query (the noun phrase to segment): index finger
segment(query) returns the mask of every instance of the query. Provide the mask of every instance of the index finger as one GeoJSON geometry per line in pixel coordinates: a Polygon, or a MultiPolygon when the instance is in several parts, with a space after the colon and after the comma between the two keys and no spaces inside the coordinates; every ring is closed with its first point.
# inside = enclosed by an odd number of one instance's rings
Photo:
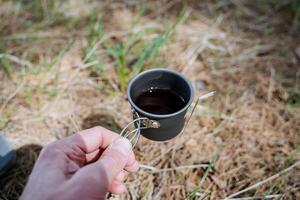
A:
{"type": "Polygon", "coordinates": [[[86,153],[90,153],[95,151],[99,149],[99,148],[103,148],[104,149],[113,142],[116,138],[120,137],[118,134],[111,131],[102,127],[93,127],[95,128],[86,129],[66,138],[65,137],[65,141],[69,143],[74,145],[74,144],[86,153]]]}

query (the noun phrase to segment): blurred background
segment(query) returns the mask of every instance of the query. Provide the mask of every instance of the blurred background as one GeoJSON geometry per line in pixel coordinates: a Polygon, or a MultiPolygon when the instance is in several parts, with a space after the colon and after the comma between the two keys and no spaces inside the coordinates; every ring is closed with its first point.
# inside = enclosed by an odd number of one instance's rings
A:
{"type": "Polygon", "coordinates": [[[300,30],[300,0],[294,0],[172,0],[150,1],[141,0],[115,1],[77,0],[0,0],[0,128],[10,143],[17,151],[17,164],[0,179],[0,199],[18,199],[40,150],[43,145],[87,128],[99,125],[118,132],[131,120],[130,107],[126,98],[127,83],[132,77],[143,70],[158,67],[170,68],[183,73],[192,81],[197,95],[216,90],[216,95],[197,106],[194,115],[184,133],[172,140],[160,143],[141,138],[135,149],[136,156],[142,165],[140,171],[127,177],[128,195],[112,196],[111,199],[227,199],[300,199],[300,30]]]}

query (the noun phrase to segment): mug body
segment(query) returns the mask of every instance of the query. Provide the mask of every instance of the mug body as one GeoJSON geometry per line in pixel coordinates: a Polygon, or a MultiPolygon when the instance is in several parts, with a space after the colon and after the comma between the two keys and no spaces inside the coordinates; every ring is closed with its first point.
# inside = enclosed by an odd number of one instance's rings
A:
{"type": "Polygon", "coordinates": [[[151,140],[158,141],[163,141],[168,140],[173,138],[179,134],[183,128],[185,123],[185,115],[187,111],[193,100],[194,94],[193,90],[192,85],[188,79],[183,75],[175,71],[167,69],[159,68],[148,70],[143,72],[134,77],[129,84],[127,92],[129,102],[133,110],[138,113],[140,117],[146,117],[149,119],[157,121],[161,124],[159,128],[150,128],[141,130],[141,134],[145,137],[151,140]],[[164,114],[155,114],[148,111],[148,112],[139,107],[136,103],[138,96],[152,89],[156,89],[169,90],[181,96],[184,100],[184,104],[181,109],[177,110],[172,113],[164,114]]]}

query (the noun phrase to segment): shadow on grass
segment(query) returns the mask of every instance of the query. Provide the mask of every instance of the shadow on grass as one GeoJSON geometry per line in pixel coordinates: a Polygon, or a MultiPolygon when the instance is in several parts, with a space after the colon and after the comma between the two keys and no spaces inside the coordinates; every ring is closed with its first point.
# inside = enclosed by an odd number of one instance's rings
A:
{"type": "Polygon", "coordinates": [[[15,165],[7,172],[0,178],[0,199],[6,200],[6,199],[10,200],[19,199],[20,195],[21,195],[27,181],[28,177],[30,174],[35,163],[42,148],[40,145],[30,144],[31,145],[26,145],[20,148],[16,151],[17,156],[15,165]]]}
{"type": "Polygon", "coordinates": [[[119,133],[122,129],[118,124],[114,118],[114,117],[110,115],[100,114],[91,114],[83,120],[82,125],[82,129],[87,129],[92,128],[96,126],[101,126],[112,131],[119,133]]]}

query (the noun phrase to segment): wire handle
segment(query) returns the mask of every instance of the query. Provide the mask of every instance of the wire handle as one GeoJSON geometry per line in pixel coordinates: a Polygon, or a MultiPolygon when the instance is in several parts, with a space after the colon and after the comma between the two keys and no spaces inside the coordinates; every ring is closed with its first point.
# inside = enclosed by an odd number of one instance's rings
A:
{"type": "Polygon", "coordinates": [[[140,117],[138,113],[136,111],[132,110],[133,116],[134,119],[125,126],[122,130],[120,134],[120,136],[126,138],[132,143],[132,147],[134,148],[138,141],[140,136],[140,131],[143,129],[154,128],[158,128],[160,127],[160,123],[157,121],[148,119],[147,117],[140,117]],[[135,125],[135,129],[134,129],[130,131],[130,127],[131,125],[135,125]]]}
{"type": "Polygon", "coordinates": [[[212,96],[215,96],[213,95],[217,92],[215,91],[211,91],[213,92],[210,92],[200,96],[201,97],[198,97],[195,103],[195,104],[192,109],[191,113],[187,119],[185,123],[184,127],[182,131],[183,132],[187,126],[196,108],[200,101],[208,98],[212,96]]]}

